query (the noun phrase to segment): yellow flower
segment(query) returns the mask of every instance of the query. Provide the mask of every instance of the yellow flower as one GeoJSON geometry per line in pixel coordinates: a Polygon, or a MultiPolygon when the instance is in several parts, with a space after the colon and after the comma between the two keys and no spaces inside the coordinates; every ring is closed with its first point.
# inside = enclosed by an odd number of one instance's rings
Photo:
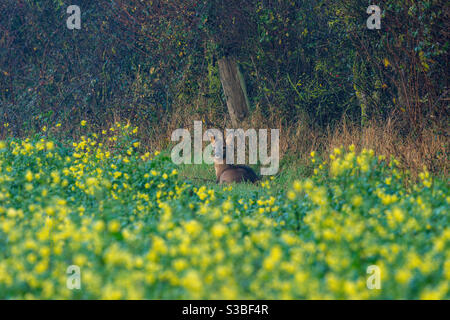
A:
{"type": "Polygon", "coordinates": [[[220,224],[218,223],[214,225],[211,230],[212,235],[217,238],[220,238],[226,233],[227,229],[223,224],[220,224]]]}
{"type": "Polygon", "coordinates": [[[403,211],[399,208],[394,208],[392,211],[392,215],[394,219],[398,222],[402,222],[404,219],[404,215],[403,211]]]}
{"type": "Polygon", "coordinates": [[[40,274],[44,272],[48,269],[48,263],[46,261],[42,261],[38,263],[35,268],[36,273],[40,274]]]}
{"type": "Polygon", "coordinates": [[[297,181],[294,181],[293,187],[295,191],[300,192],[302,190],[302,186],[300,181],[296,180],[297,181]]]}
{"type": "Polygon", "coordinates": [[[199,234],[202,229],[202,228],[201,224],[194,220],[192,220],[188,222],[184,225],[186,231],[191,235],[195,235],[199,234]]]}
{"type": "Polygon", "coordinates": [[[295,192],[291,191],[288,191],[287,195],[288,199],[292,201],[296,199],[296,195],[295,192]]]}
{"type": "Polygon", "coordinates": [[[225,213],[226,212],[227,212],[233,209],[233,203],[230,201],[225,201],[222,205],[222,207],[225,213]]]}
{"type": "Polygon", "coordinates": [[[403,269],[398,270],[396,274],[395,278],[398,282],[402,284],[406,284],[407,282],[411,280],[412,276],[411,272],[408,270],[401,268],[403,269]]]}
{"type": "Polygon", "coordinates": [[[185,276],[182,280],[181,282],[184,287],[195,294],[199,294],[201,292],[202,288],[202,280],[200,276],[197,271],[193,270],[190,270],[185,276]]]}
{"type": "Polygon", "coordinates": [[[54,143],[50,141],[46,142],[46,149],[49,150],[53,150],[54,148],[54,143]]]}
{"type": "Polygon", "coordinates": [[[25,179],[29,182],[31,182],[33,179],[33,175],[31,171],[29,170],[27,170],[25,175],[25,179]]]}
{"type": "Polygon", "coordinates": [[[104,222],[100,220],[101,221],[97,221],[94,225],[94,230],[98,232],[99,232],[103,231],[105,226],[104,222]]]}
{"type": "Polygon", "coordinates": [[[86,126],[87,123],[86,120],[82,120],[81,122],[81,126],[86,126]]]}
{"type": "Polygon", "coordinates": [[[111,232],[115,233],[119,231],[120,229],[120,224],[117,220],[113,220],[109,222],[108,226],[108,230],[111,232]]]}
{"type": "Polygon", "coordinates": [[[442,299],[441,294],[437,291],[427,290],[421,294],[420,299],[423,300],[438,300],[442,299]]]}
{"type": "Polygon", "coordinates": [[[363,200],[362,196],[358,195],[357,195],[352,198],[352,204],[356,207],[360,207],[363,202],[363,200]]]}
{"type": "Polygon", "coordinates": [[[275,266],[278,262],[282,256],[282,251],[280,247],[280,246],[277,245],[272,248],[268,257],[266,257],[263,263],[264,270],[265,269],[271,271],[275,266]]]}

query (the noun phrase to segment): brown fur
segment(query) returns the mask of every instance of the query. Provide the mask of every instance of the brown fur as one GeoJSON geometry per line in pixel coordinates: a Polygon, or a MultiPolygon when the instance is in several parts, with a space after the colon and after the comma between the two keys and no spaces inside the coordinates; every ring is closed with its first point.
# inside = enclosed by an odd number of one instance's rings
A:
{"type": "MultiPolygon", "coordinates": [[[[216,175],[216,183],[220,184],[225,183],[236,183],[249,182],[253,183],[258,182],[259,178],[252,168],[244,165],[236,165],[226,164],[226,158],[225,160],[226,151],[226,147],[224,147],[223,160],[221,164],[216,158],[214,164],[216,175]]],[[[214,138],[211,138],[211,142],[214,144],[215,143],[214,138]]]]}

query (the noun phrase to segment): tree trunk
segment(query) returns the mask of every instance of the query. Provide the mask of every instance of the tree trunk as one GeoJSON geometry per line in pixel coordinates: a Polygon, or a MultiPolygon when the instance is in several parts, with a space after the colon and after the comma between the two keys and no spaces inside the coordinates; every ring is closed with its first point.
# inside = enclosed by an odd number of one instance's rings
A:
{"type": "Polygon", "coordinates": [[[218,60],[220,81],[221,81],[224,92],[229,113],[234,127],[238,128],[240,123],[248,114],[249,105],[248,104],[248,99],[246,91],[245,83],[235,60],[229,57],[224,57],[218,60]]]}

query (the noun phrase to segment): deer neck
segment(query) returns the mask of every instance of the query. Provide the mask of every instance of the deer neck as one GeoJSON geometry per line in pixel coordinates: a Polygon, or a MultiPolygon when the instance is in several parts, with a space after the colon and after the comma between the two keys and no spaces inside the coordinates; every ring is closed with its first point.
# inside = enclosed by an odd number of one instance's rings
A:
{"type": "Polygon", "coordinates": [[[231,165],[225,163],[219,164],[221,163],[214,163],[215,173],[216,173],[216,177],[219,178],[222,173],[227,169],[231,167],[231,165]]]}

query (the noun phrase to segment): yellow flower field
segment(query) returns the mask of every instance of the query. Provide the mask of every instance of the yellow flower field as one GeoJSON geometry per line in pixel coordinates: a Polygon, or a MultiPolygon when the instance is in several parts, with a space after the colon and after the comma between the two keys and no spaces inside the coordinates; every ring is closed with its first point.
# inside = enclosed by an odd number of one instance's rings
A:
{"type": "Polygon", "coordinates": [[[44,137],[21,140],[13,139],[0,142],[0,299],[7,299],[286,299],[399,299],[450,299],[450,236],[449,219],[450,197],[447,181],[434,178],[425,169],[416,183],[397,169],[396,160],[376,156],[369,149],[357,154],[351,146],[349,150],[337,149],[325,161],[313,153],[314,173],[310,178],[297,181],[281,192],[269,187],[277,180],[264,181],[262,187],[243,196],[231,187],[213,188],[192,183],[178,176],[178,170],[164,154],[138,153],[139,143],[132,138],[136,130],[127,126],[117,126],[99,135],[88,135],[70,146],[44,137]],[[82,288],[70,290],[67,286],[67,268],[72,265],[80,266],[82,288]],[[380,289],[368,289],[368,266],[376,266],[380,271],[380,289]]]}

